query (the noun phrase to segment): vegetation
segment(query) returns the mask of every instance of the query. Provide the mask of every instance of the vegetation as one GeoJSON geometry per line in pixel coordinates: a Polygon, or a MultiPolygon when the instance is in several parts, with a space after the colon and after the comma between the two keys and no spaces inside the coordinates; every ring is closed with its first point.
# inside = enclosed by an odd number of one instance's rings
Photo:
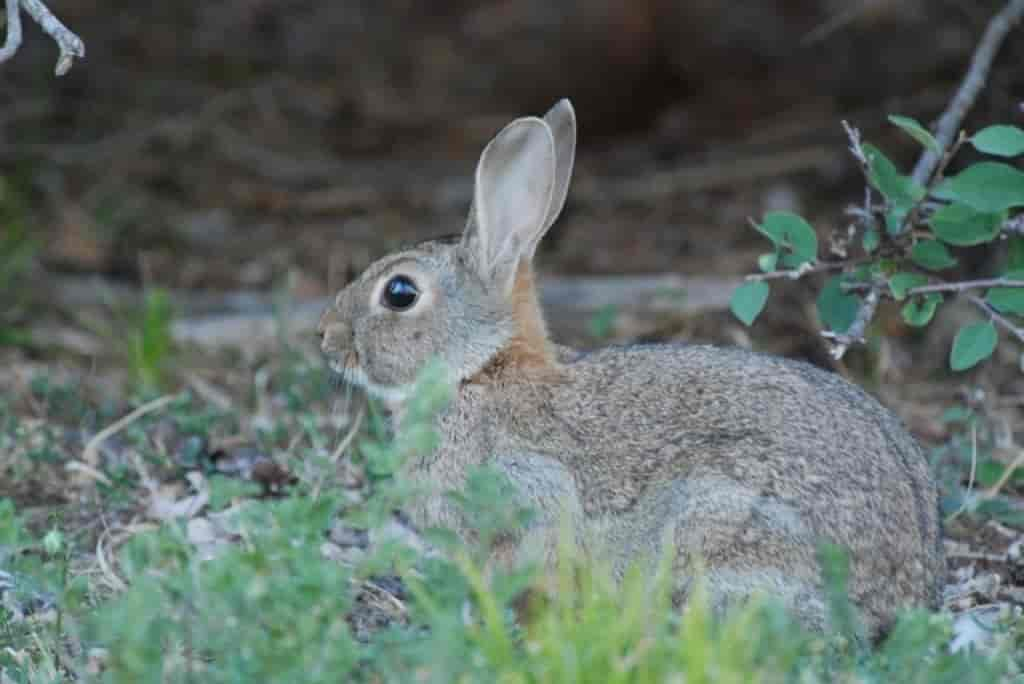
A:
{"type": "MultiPolygon", "coordinates": [[[[772,278],[799,278],[808,273],[837,272],[824,282],[816,303],[820,320],[829,338],[849,343],[861,340],[881,295],[902,303],[901,314],[906,326],[926,327],[949,295],[963,294],[982,312],[981,320],[964,324],[953,339],[947,363],[954,372],[968,370],[994,354],[1000,332],[1024,342],[1024,222],[1013,210],[1024,206],[1024,173],[1003,161],[1024,155],[1024,130],[1010,125],[991,125],[970,136],[961,135],[944,154],[933,174],[923,183],[906,174],[878,148],[860,141],[858,132],[850,128],[851,151],[862,165],[868,184],[863,206],[855,209],[851,230],[832,245],[833,260],[819,260],[817,233],[802,217],[788,212],[771,212],[753,226],[771,242],[773,250],[758,259],[763,275],[751,276],[732,296],[732,311],[744,324],[751,325],[767,303],[772,278]],[[971,279],[945,277],[960,265],[957,250],[989,244],[1000,254],[998,272],[971,279]],[[965,145],[971,145],[983,158],[947,178],[946,169],[965,145]]],[[[910,117],[892,116],[890,121],[907,133],[927,151],[938,154],[943,152],[930,132],[910,117]]]]}
{"type": "MultiPolygon", "coordinates": [[[[832,599],[832,627],[825,635],[805,633],[769,596],[716,617],[701,592],[682,615],[671,609],[666,562],[651,576],[634,569],[619,588],[597,567],[582,565],[567,552],[553,578],[532,568],[485,572],[478,547],[466,548],[441,530],[429,531],[430,546],[386,533],[396,525],[390,512],[417,491],[393,477],[402,460],[431,448],[430,418],[448,398],[436,369],[429,369],[413,398],[409,420],[392,440],[381,438],[370,426],[360,431],[352,460],[366,479],[366,496],[354,499],[330,456],[337,435],[315,421],[315,410],[296,402],[278,420],[306,424],[301,443],[306,475],[283,497],[261,497],[209,465],[181,467],[150,453],[147,466],[112,481],[115,499],[154,499],[145,475],[160,467],[203,473],[190,496],[205,496],[205,507],[182,506],[179,498],[159,523],[133,527],[85,568],[78,565],[83,540],[57,517],[30,531],[9,501],[0,505],[0,562],[8,571],[1,631],[0,668],[4,682],[297,682],[375,681],[642,682],[851,681],[978,682],[1008,681],[1022,672],[1023,622],[1009,617],[998,626],[988,652],[948,651],[952,617],[918,612],[905,615],[885,641],[874,649],[859,639],[856,616],[845,596],[845,557],[839,549],[822,549],[822,566],[832,599]],[[382,540],[363,550],[327,542],[337,525],[382,540]],[[373,629],[363,629],[361,613],[374,598],[383,606],[373,629]]],[[[451,495],[477,521],[482,541],[522,523],[529,512],[510,504],[502,481],[482,470],[465,490],[451,495]]],[[[169,418],[179,425],[211,431],[230,418],[186,394],[168,405],[169,418]]],[[[146,453],[157,417],[148,415],[136,424],[139,454],[146,453]]],[[[303,362],[296,359],[281,377],[301,376],[303,362]]],[[[315,406],[317,388],[302,398],[315,406]]]]}

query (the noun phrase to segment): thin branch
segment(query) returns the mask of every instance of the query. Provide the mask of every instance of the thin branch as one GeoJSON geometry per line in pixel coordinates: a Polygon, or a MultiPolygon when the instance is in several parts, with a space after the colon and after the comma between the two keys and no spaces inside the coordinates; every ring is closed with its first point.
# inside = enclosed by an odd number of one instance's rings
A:
{"type": "Polygon", "coordinates": [[[1002,226],[1002,232],[1007,235],[1024,236],[1024,212],[1008,219],[1002,226]]]}
{"type": "Polygon", "coordinates": [[[870,287],[863,300],[853,323],[845,333],[837,333],[830,331],[821,332],[822,336],[833,343],[829,353],[835,361],[842,359],[849,347],[855,344],[864,344],[866,329],[873,318],[881,297],[882,283],[876,283],[870,287]]]}
{"type": "Polygon", "coordinates": [[[869,174],[869,164],[865,153],[862,147],[862,138],[859,130],[851,125],[845,119],[841,122],[850,142],[849,150],[860,165],[866,179],[869,174]]]}
{"type": "Polygon", "coordinates": [[[1009,279],[1000,277],[967,281],[932,284],[911,288],[906,291],[907,296],[940,292],[953,292],[958,293],[973,289],[1000,287],[1010,288],[1015,287],[1024,287],[1024,280],[1009,279]]]}
{"type": "Polygon", "coordinates": [[[1020,343],[1024,344],[1024,329],[1018,326],[1002,315],[990,304],[982,298],[972,294],[966,294],[966,298],[976,306],[985,312],[993,323],[1001,327],[1017,339],[1020,343]]]}
{"type": "Polygon", "coordinates": [[[780,279],[798,280],[804,276],[809,274],[840,270],[855,263],[850,261],[841,261],[837,262],[806,262],[797,268],[789,270],[780,270],[757,274],[752,274],[745,276],[745,280],[749,282],[764,281],[780,279]]]}
{"type": "Polygon", "coordinates": [[[924,185],[932,175],[940,159],[958,134],[961,123],[987,81],[989,71],[996,55],[1007,34],[1024,15],[1024,0],[1010,0],[1004,8],[990,20],[985,32],[972,57],[971,64],[956,94],[938,121],[935,138],[938,143],[938,151],[926,150],[915,167],[911,177],[918,183],[924,185]]]}
{"type": "Polygon", "coordinates": [[[17,51],[22,41],[19,7],[40,25],[41,29],[56,42],[60,51],[55,70],[56,76],[62,76],[69,71],[75,58],[85,58],[85,46],[81,38],[65,26],[46,6],[41,0],[6,0],[7,16],[7,35],[3,48],[0,48],[0,63],[9,60],[17,51]]]}
{"type": "Polygon", "coordinates": [[[18,0],[6,0],[7,28],[7,33],[4,45],[0,50],[0,63],[9,59],[17,52],[21,44],[22,35],[19,4],[18,0]]]}
{"type": "MultiPolygon", "coordinates": [[[[932,293],[962,293],[973,289],[996,288],[1024,288],[1024,280],[1019,280],[1000,277],[994,278],[972,280],[968,281],[931,283],[927,285],[911,288],[906,291],[906,296],[911,296],[932,293]]],[[[841,288],[845,292],[866,292],[874,286],[867,283],[844,283],[841,288]]]]}

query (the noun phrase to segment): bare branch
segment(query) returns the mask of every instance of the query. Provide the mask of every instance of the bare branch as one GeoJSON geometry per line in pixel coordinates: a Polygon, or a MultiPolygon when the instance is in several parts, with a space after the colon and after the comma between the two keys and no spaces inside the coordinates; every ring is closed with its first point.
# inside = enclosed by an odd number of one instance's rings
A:
{"type": "Polygon", "coordinates": [[[906,291],[907,296],[940,292],[953,292],[958,293],[973,289],[1000,287],[1024,287],[1024,280],[1018,280],[1003,278],[978,279],[977,280],[945,283],[937,283],[911,288],[906,291]]]}
{"type": "MultiPolygon", "coordinates": [[[[908,289],[905,295],[910,296],[932,293],[962,293],[973,289],[996,288],[1024,288],[1024,280],[1019,280],[1000,277],[994,278],[954,282],[945,282],[933,283],[908,289]]],[[[865,292],[874,287],[867,283],[845,283],[841,286],[844,292],[865,292]]]]}
{"type": "Polygon", "coordinates": [[[870,287],[861,304],[854,322],[845,333],[837,333],[830,331],[825,331],[821,333],[823,337],[831,341],[832,345],[830,352],[831,357],[838,361],[844,356],[849,347],[855,344],[864,344],[866,330],[873,318],[881,297],[882,283],[875,283],[870,287]]]}
{"type": "Polygon", "coordinates": [[[1020,343],[1024,344],[1024,329],[1016,325],[997,311],[994,307],[982,298],[968,293],[966,296],[969,301],[986,313],[993,323],[1001,327],[1017,339],[1020,343]]]}
{"type": "Polygon", "coordinates": [[[841,261],[839,262],[806,262],[797,268],[789,270],[781,270],[764,273],[746,275],[745,281],[763,281],[781,279],[797,280],[808,274],[825,272],[842,269],[852,264],[853,262],[841,261]]]}
{"type": "Polygon", "coordinates": [[[862,148],[862,141],[860,131],[856,128],[852,126],[845,120],[841,122],[850,142],[849,150],[860,165],[866,178],[869,169],[867,157],[862,148]]]}
{"type": "Polygon", "coordinates": [[[1024,236],[1024,212],[1008,219],[1002,226],[1002,232],[1007,235],[1024,236]]]}
{"type": "Polygon", "coordinates": [[[55,69],[55,75],[61,76],[67,73],[71,67],[75,58],[85,58],[85,47],[81,38],[65,26],[46,6],[41,0],[6,0],[7,16],[7,36],[3,48],[0,48],[0,62],[10,59],[17,51],[20,46],[22,37],[19,10],[19,6],[57,43],[60,53],[55,69]]]}
{"type": "Polygon", "coordinates": [[[957,136],[961,123],[987,81],[989,71],[996,55],[1007,34],[1024,15],[1024,0],[1010,0],[1004,8],[990,20],[985,32],[972,57],[971,64],[956,94],[938,121],[935,138],[938,143],[938,151],[926,150],[915,166],[912,177],[919,184],[925,185],[935,170],[940,158],[957,136]]]}
{"type": "Polygon", "coordinates": [[[13,56],[20,46],[22,39],[19,4],[19,0],[6,0],[7,26],[7,33],[4,45],[0,50],[0,62],[5,61],[13,56]]]}

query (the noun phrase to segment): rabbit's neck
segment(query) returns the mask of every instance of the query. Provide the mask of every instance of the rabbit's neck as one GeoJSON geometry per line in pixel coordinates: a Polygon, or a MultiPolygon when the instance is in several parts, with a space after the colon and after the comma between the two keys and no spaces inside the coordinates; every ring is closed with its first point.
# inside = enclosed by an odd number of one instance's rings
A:
{"type": "Polygon", "coordinates": [[[562,375],[562,370],[557,358],[555,347],[550,340],[537,293],[533,271],[528,263],[522,262],[518,269],[511,297],[514,326],[514,331],[511,337],[479,371],[470,378],[468,382],[485,382],[497,379],[514,379],[525,376],[532,380],[558,380],[562,375]]]}

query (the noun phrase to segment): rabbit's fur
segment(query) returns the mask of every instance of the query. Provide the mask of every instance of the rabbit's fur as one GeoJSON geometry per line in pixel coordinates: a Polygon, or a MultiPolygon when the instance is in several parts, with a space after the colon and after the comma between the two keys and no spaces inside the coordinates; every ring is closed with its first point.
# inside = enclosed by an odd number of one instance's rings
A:
{"type": "Polygon", "coordinates": [[[575,115],[565,99],[542,118],[528,117],[513,121],[488,144],[479,162],[470,217],[461,238],[429,241],[377,261],[340,293],[319,324],[323,350],[346,380],[379,397],[400,421],[403,400],[416,375],[433,358],[440,357],[453,372],[457,390],[453,401],[437,418],[440,446],[405,466],[405,475],[436,490],[408,512],[419,526],[446,526],[469,538],[469,526],[443,492],[461,488],[471,467],[487,463],[504,473],[537,515],[529,527],[494,550],[498,561],[553,560],[561,522],[568,515],[579,551],[609,563],[619,577],[630,563],[655,558],[668,541],[677,551],[675,600],[684,602],[698,560],[718,606],[760,592],[783,598],[808,625],[820,628],[825,618],[817,550],[823,540],[839,544],[851,551],[850,594],[871,634],[879,634],[902,607],[937,605],[943,569],[936,484],[920,447],[893,415],[862,390],[839,377],[803,363],[737,349],[675,345],[634,346],[579,353],[549,341],[534,286],[531,262],[536,246],[564,205],[575,152],[575,115]],[[384,289],[396,274],[407,277],[420,293],[407,311],[385,307],[384,289]]]}

